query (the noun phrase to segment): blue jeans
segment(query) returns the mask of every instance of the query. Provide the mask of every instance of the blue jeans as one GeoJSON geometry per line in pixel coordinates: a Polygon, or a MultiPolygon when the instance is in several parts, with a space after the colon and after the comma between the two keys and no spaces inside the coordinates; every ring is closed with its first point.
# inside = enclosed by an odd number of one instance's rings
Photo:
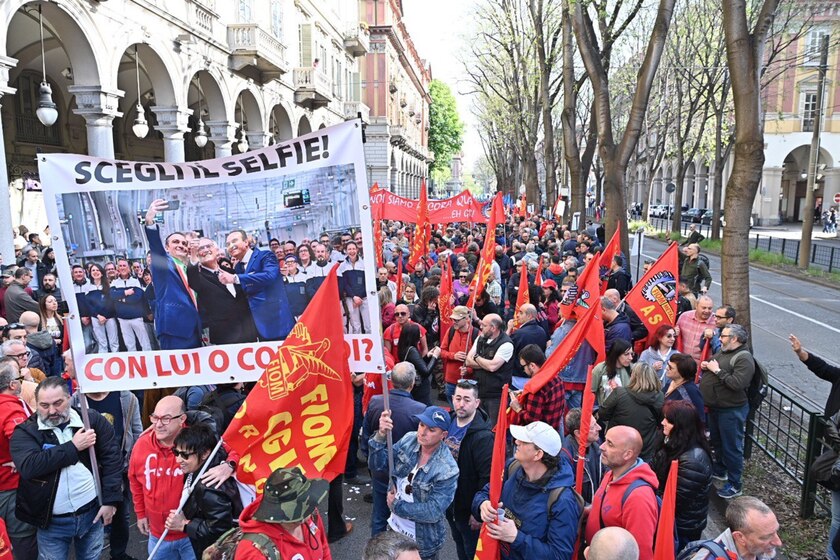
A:
{"type": "Polygon", "coordinates": [[[827,549],[826,553],[828,560],[840,560],[840,556],[833,549],[833,543],[840,527],[840,491],[831,491],[831,523],[827,549]]]}
{"type": "MultiPolygon", "coordinates": [[[[154,557],[163,560],[197,560],[189,538],[185,537],[184,538],[172,541],[164,541],[156,553],[154,557]]],[[[150,533],[148,543],[148,553],[150,554],[159,539],[150,533]]]]}
{"type": "Polygon", "coordinates": [[[742,480],[744,457],[743,452],[746,420],[750,406],[746,403],[740,407],[724,408],[710,408],[707,419],[710,433],[711,445],[714,452],[713,473],[718,476],[727,475],[729,484],[740,491],[742,487],[742,480]]]}
{"type": "Polygon", "coordinates": [[[371,517],[371,536],[373,537],[387,530],[388,525],[387,521],[391,513],[388,507],[387,502],[388,483],[380,480],[374,477],[372,480],[373,505],[371,517]]]}
{"type": "Polygon", "coordinates": [[[99,508],[95,506],[83,514],[66,517],[52,517],[49,526],[45,529],[38,529],[37,536],[39,555],[39,560],[64,560],[68,558],[71,545],[75,547],[75,559],[80,560],[99,560],[103,549],[104,535],[102,521],[97,521],[94,525],[93,521],[98,512],[99,508]]]}
{"type": "Polygon", "coordinates": [[[453,539],[456,545],[456,550],[459,560],[473,560],[475,555],[479,536],[479,531],[473,531],[470,527],[468,520],[456,520],[451,508],[446,511],[446,516],[449,523],[453,539]]]}
{"type": "Polygon", "coordinates": [[[582,398],[583,392],[578,390],[566,390],[565,393],[566,411],[576,408],[582,408],[582,398]]]}

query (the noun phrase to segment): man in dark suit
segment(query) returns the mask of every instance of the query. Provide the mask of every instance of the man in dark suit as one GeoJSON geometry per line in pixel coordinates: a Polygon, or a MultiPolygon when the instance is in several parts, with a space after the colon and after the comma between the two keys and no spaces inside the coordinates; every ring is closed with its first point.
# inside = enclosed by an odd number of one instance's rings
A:
{"type": "Polygon", "coordinates": [[[295,325],[288,303],[284,285],[281,278],[277,257],[272,251],[254,250],[249,246],[246,233],[241,230],[233,230],[226,238],[228,254],[236,260],[235,275],[222,271],[218,279],[224,284],[239,284],[244,291],[256,325],[260,340],[277,340],[284,339],[295,325]]]}
{"type": "Polygon", "coordinates": [[[206,238],[199,238],[197,248],[190,256],[191,263],[187,270],[187,276],[190,287],[195,291],[198,301],[198,307],[203,327],[208,328],[210,344],[229,344],[255,342],[258,336],[249,305],[242,287],[237,284],[224,284],[218,279],[222,271],[219,265],[220,249],[214,241],[206,238]]]}
{"type": "Polygon", "coordinates": [[[162,199],[157,199],[151,203],[145,218],[145,231],[150,247],[152,277],[156,293],[155,310],[155,329],[162,350],[196,348],[201,346],[201,325],[195,295],[189,288],[186,275],[188,260],[188,243],[184,234],[180,232],[171,233],[165,240],[165,246],[161,239],[159,227],[154,220],[156,214],[168,208],[168,203],[162,199]]]}

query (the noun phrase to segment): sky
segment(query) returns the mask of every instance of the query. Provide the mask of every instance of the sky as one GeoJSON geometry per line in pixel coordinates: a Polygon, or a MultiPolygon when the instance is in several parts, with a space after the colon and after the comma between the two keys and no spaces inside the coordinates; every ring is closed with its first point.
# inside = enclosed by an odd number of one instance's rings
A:
{"type": "Polygon", "coordinates": [[[470,100],[468,96],[459,94],[468,88],[463,82],[464,71],[459,55],[465,40],[464,34],[469,31],[463,22],[471,22],[474,0],[402,0],[404,13],[403,20],[408,29],[420,57],[428,61],[432,69],[432,77],[446,83],[451,89],[457,100],[459,115],[466,126],[463,151],[465,168],[467,172],[471,171],[474,163],[483,153],[474,118],[470,111],[470,100]]]}

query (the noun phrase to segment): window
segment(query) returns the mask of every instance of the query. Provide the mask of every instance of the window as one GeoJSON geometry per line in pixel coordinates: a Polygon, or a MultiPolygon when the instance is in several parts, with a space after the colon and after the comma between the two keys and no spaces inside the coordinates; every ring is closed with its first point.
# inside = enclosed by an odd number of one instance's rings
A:
{"type": "Polygon", "coordinates": [[[814,129],[815,118],[817,109],[817,96],[816,92],[812,91],[807,92],[803,91],[800,95],[802,126],[802,132],[812,132],[814,129]]]}
{"type": "Polygon", "coordinates": [[[808,33],[806,39],[805,58],[804,63],[805,65],[814,66],[818,65],[820,60],[820,55],[821,41],[823,37],[829,38],[829,33],[827,29],[823,28],[813,28],[808,33]]]}
{"type": "Polygon", "coordinates": [[[271,7],[271,33],[277,38],[282,40],[283,36],[283,28],[282,23],[283,19],[282,14],[282,6],[280,0],[272,0],[271,7]]]}
{"type": "Polygon", "coordinates": [[[252,16],[252,0],[239,0],[239,6],[238,10],[239,14],[239,23],[250,23],[253,21],[252,16]]]}

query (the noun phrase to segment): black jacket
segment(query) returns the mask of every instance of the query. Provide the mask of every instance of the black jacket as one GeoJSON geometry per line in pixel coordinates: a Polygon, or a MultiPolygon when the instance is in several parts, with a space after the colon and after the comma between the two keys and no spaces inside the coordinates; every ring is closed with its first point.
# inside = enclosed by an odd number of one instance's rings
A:
{"type": "Polygon", "coordinates": [[[632,342],[634,342],[647,339],[649,333],[644,323],[633,309],[625,303],[622,303],[617,309],[620,313],[624,313],[627,318],[630,325],[632,337],[632,342]]]}
{"type": "Polygon", "coordinates": [[[661,438],[661,432],[660,423],[662,419],[662,409],[664,401],[664,395],[659,391],[643,393],[628,390],[626,387],[618,387],[612,392],[599,409],[599,420],[604,421],[608,428],[615,426],[629,426],[635,428],[643,438],[643,447],[640,457],[645,461],[650,461],[656,450],[661,438]]]}
{"type": "MultiPolygon", "coordinates": [[[[20,483],[17,491],[16,512],[17,519],[41,528],[47,528],[51,520],[61,469],[82,462],[87,469],[91,470],[90,454],[87,450],[79,452],[72,441],[60,444],[53,430],[38,430],[38,414],[33,414],[30,418],[16,427],[10,441],[11,456],[20,474],[20,483]]],[[[122,455],[119,450],[111,424],[92,408],[89,413],[91,427],[97,434],[95,449],[101,479],[103,504],[116,506],[122,502],[122,455]]]]}
{"type": "Polygon", "coordinates": [[[431,377],[436,363],[436,359],[432,358],[430,362],[421,357],[419,352],[416,348],[412,347],[408,349],[407,356],[400,356],[401,361],[405,361],[409,362],[415,367],[416,373],[415,385],[411,392],[412,399],[431,407],[431,377]]]}
{"type": "Polygon", "coordinates": [[[414,308],[410,319],[426,329],[426,335],[427,347],[430,349],[439,344],[440,339],[439,328],[439,313],[437,307],[431,309],[421,304],[417,304],[414,308]]]}
{"type": "Polygon", "coordinates": [[[828,364],[823,360],[809,351],[809,357],[804,363],[808,369],[820,378],[831,383],[832,385],[828,398],[825,405],[824,413],[826,417],[830,417],[840,410],[840,368],[828,364]]]}
{"type": "MultiPolygon", "coordinates": [[[[220,488],[209,487],[199,481],[185,503],[183,510],[184,517],[189,520],[185,530],[189,537],[197,558],[224,533],[233,526],[234,520],[238,519],[243,508],[236,483],[232,477],[224,482],[220,488]]],[[[207,468],[215,467],[227,458],[221,449],[211,461],[207,468]]]]}
{"type": "Polygon", "coordinates": [[[523,324],[509,336],[514,346],[514,358],[511,363],[516,376],[523,376],[524,372],[517,357],[522,349],[526,346],[532,344],[536,344],[544,353],[548,339],[548,335],[544,329],[538,324],[536,320],[532,320],[523,324]]]}
{"type": "Polygon", "coordinates": [[[611,272],[608,276],[607,283],[607,289],[616,289],[619,293],[621,298],[623,299],[632,287],[633,283],[629,273],[623,268],[621,268],[616,271],[611,272]]]}
{"type": "MultiPolygon", "coordinates": [[[[474,496],[480,490],[489,482],[494,442],[493,427],[488,418],[486,413],[479,407],[473,420],[468,427],[458,451],[457,462],[459,470],[459,474],[457,487],[452,505],[455,519],[466,522],[471,514],[471,507],[474,496]]],[[[451,416],[454,421],[455,416],[454,411],[451,416]]]]}
{"type": "MultiPolygon", "coordinates": [[[[706,526],[707,521],[712,471],[711,459],[705,450],[699,447],[693,447],[678,456],[678,472],[675,522],[678,533],[699,535],[706,526]]],[[[657,453],[652,465],[659,481],[659,488],[658,493],[663,494],[672,458],[666,454],[666,450],[662,448],[657,453]]],[[[692,539],[696,539],[700,536],[688,536],[692,539]]]]}

